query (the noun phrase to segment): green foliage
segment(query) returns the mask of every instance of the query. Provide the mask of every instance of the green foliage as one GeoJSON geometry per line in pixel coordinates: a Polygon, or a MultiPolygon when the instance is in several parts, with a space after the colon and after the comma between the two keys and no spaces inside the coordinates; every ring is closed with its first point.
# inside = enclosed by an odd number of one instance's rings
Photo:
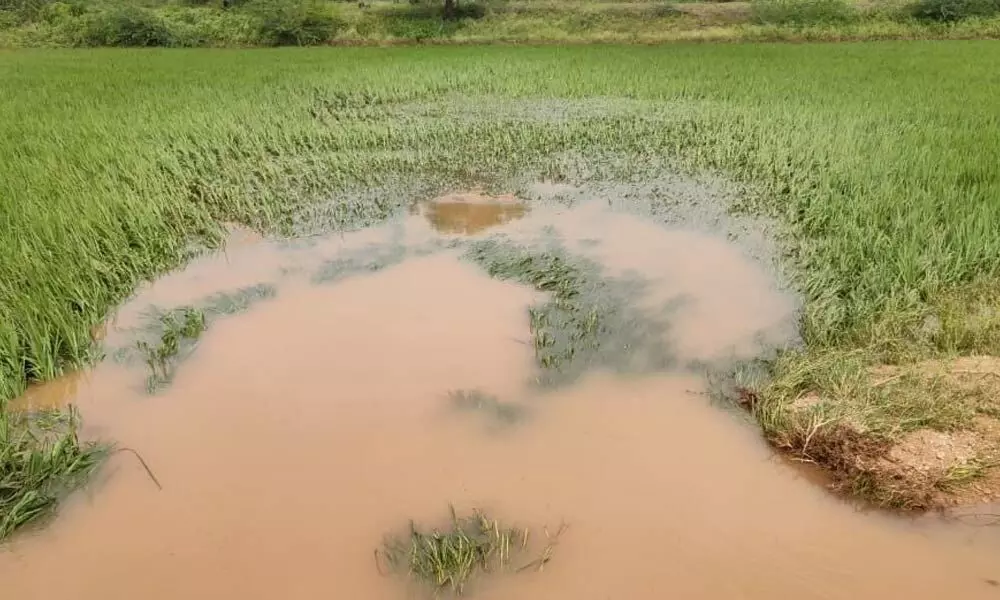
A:
{"type": "Polygon", "coordinates": [[[175,39],[163,18],[152,10],[133,5],[122,5],[96,13],[88,18],[82,32],[81,41],[84,45],[95,46],[143,47],[168,46],[174,45],[175,39]]]}
{"type": "Polygon", "coordinates": [[[344,26],[344,22],[332,12],[329,7],[312,0],[255,0],[246,6],[259,20],[259,38],[261,43],[272,46],[304,46],[321,44],[327,42],[344,26]]]}
{"type": "Polygon", "coordinates": [[[229,10],[184,6],[169,6],[160,11],[178,46],[188,47],[237,46],[249,46],[259,44],[258,37],[259,24],[255,16],[244,10],[236,9],[229,10]]]}
{"type": "Polygon", "coordinates": [[[43,8],[48,4],[50,0],[0,0],[0,15],[10,15],[14,21],[31,20],[35,20],[43,8]]]}
{"type": "Polygon", "coordinates": [[[844,24],[857,20],[859,16],[857,10],[846,0],[752,0],[752,11],[753,19],[759,23],[771,25],[793,25],[797,26],[816,25],[831,25],[844,24]]]}
{"type": "Polygon", "coordinates": [[[64,23],[85,14],[85,8],[83,4],[77,3],[70,4],[62,2],[54,2],[46,4],[39,14],[39,18],[43,21],[52,25],[64,23]]]}
{"type": "Polygon", "coordinates": [[[918,20],[948,23],[976,17],[982,18],[1000,15],[1000,0],[919,0],[909,6],[909,13],[918,20]]]}
{"type": "Polygon", "coordinates": [[[218,319],[243,312],[258,303],[274,297],[278,291],[272,284],[259,284],[231,291],[216,293],[200,300],[195,306],[180,306],[165,311],[154,306],[148,312],[146,321],[140,326],[132,329],[129,344],[115,348],[107,348],[108,353],[115,361],[128,365],[142,361],[148,369],[147,391],[151,393],[157,391],[172,381],[179,363],[193,352],[202,333],[218,319]]]}
{"type": "Polygon", "coordinates": [[[77,17],[85,13],[85,6],[80,0],[69,3],[51,0],[0,0],[0,29],[4,26],[11,26],[24,22],[43,22],[51,24],[64,20],[68,17],[77,17]]]}

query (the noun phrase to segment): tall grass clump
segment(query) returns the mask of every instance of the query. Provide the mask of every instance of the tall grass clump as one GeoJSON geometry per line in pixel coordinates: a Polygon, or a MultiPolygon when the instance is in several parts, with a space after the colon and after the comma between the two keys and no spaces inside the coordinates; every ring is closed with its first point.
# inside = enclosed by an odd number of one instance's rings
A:
{"type": "Polygon", "coordinates": [[[137,348],[143,355],[150,372],[147,381],[147,390],[152,393],[161,386],[170,382],[173,377],[175,368],[174,361],[184,352],[188,351],[207,327],[205,313],[192,307],[182,307],[160,315],[159,322],[161,333],[158,340],[152,344],[141,339],[137,344],[137,348]]]}

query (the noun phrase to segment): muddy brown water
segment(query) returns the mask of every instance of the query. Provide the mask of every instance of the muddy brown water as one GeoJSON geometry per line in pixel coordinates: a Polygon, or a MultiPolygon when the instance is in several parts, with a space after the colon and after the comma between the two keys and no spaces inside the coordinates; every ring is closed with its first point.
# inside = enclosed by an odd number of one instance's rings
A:
{"type": "MultiPolygon", "coordinates": [[[[418,245],[466,228],[443,226],[419,211],[398,224],[296,246],[257,241],[202,260],[143,289],[110,326],[107,340],[124,339],[147,305],[192,302],[206,294],[264,281],[278,285],[278,297],[213,323],[169,387],[151,397],[142,392],[142,371],[106,361],[91,372],[33,390],[23,402],[37,407],[71,401],[81,408],[88,434],[140,451],[164,487],[159,491],[132,456],[118,453],[89,488],[72,496],[48,526],[17,536],[0,554],[0,580],[9,598],[129,599],[230,598],[256,599],[405,598],[413,591],[377,572],[372,553],[387,532],[398,531],[411,518],[428,524],[444,520],[449,502],[534,528],[569,524],[546,570],[481,581],[474,597],[554,599],[998,598],[995,540],[954,528],[924,527],[882,515],[858,512],[775,459],[742,417],[708,402],[702,377],[686,371],[632,377],[594,372],[575,384],[544,392],[529,385],[535,369],[526,308],[543,297],[523,286],[490,278],[449,248],[326,284],[310,283],[309,273],[337,254],[384,243],[418,245]],[[482,416],[449,410],[448,392],[473,388],[530,408],[529,417],[515,426],[492,429],[482,416]]],[[[730,245],[710,235],[666,229],[626,216],[588,207],[516,214],[524,219],[493,229],[527,241],[556,226],[568,243],[613,271],[643,273],[653,284],[637,302],[651,310],[678,295],[688,299],[672,316],[671,344],[683,358],[700,359],[751,355],[761,340],[783,336],[796,304],[774,288],[767,274],[730,245]]],[[[455,210],[464,219],[479,209],[455,210]]]]}

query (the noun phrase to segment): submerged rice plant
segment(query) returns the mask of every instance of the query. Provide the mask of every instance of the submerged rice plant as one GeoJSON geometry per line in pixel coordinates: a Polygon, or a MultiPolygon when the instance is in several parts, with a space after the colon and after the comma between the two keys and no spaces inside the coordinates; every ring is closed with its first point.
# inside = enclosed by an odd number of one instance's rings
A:
{"type": "Polygon", "coordinates": [[[151,343],[141,340],[136,343],[137,349],[144,355],[150,374],[147,380],[147,390],[152,392],[162,385],[169,382],[174,372],[174,362],[182,352],[188,352],[207,326],[206,318],[203,312],[192,307],[185,306],[162,314],[158,320],[162,330],[158,341],[151,343]]]}
{"type": "Polygon", "coordinates": [[[60,498],[82,482],[95,469],[106,452],[106,448],[96,444],[81,442],[77,434],[78,418],[76,412],[47,411],[31,414],[0,411],[0,540],[22,525],[49,512],[60,498]]]}
{"type": "Polygon", "coordinates": [[[541,570],[552,558],[555,545],[565,526],[552,535],[545,531],[546,543],[540,555],[534,559],[523,559],[529,547],[529,530],[504,525],[477,509],[467,516],[461,516],[450,506],[451,517],[449,527],[444,529],[423,530],[411,521],[408,535],[388,537],[375,553],[376,563],[380,570],[384,564],[391,572],[404,574],[438,592],[446,591],[459,595],[463,594],[472,580],[479,575],[532,569],[541,570]]]}

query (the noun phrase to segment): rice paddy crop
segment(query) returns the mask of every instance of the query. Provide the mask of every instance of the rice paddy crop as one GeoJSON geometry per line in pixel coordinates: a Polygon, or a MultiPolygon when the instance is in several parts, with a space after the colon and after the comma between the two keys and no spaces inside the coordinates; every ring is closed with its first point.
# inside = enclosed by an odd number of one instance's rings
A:
{"type": "Polygon", "coordinates": [[[260,301],[273,297],[278,291],[271,284],[258,284],[229,292],[216,293],[199,301],[196,306],[184,305],[165,310],[153,306],[148,310],[147,321],[143,326],[129,331],[130,336],[137,339],[129,345],[113,349],[110,353],[116,361],[127,364],[140,360],[147,366],[149,373],[146,386],[149,393],[155,392],[171,382],[179,362],[193,352],[202,333],[217,319],[244,311],[260,301]]]}
{"type": "Polygon", "coordinates": [[[664,347],[665,326],[629,304],[629,297],[635,297],[640,287],[638,282],[612,280],[602,274],[600,266],[568,252],[554,239],[547,248],[523,247],[497,240],[485,240],[471,245],[466,255],[496,278],[514,280],[549,294],[547,299],[529,309],[529,323],[536,361],[539,367],[537,383],[543,386],[570,383],[593,368],[628,372],[662,370],[672,365],[669,349],[664,347]]]}
{"type": "MultiPolygon", "coordinates": [[[[571,181],[590,177],[634,181],[668,170],[712,170],[744,187],[738,210],[770,215],[783,225],[784,263],[806,302],[800,324],[806,347],[786,354],[775,371],[777,387],[756,390],[770,424],[783,423],[782,406],[839,368],[826,356],[860,356],[871,365],[975,353],[1000,353],[995,304],[1000,262],[1000,135],[1000,82],[996,70],[1000,47],[990,42],[877,43],[873,44],[535,48],[525,47],[288,49],[268,51],[25,51],[0,53],[0,397],[6,403],[33,382],[49,380],[94,358],[93,331],[137,283],[178,265],[221,239],[223,221],[284,235],[317,227],[342,231],[380,222],[412,202],[414,189],[427,193],[460,186],[511,189],[526,178],[571,181]]],[[[882,416],[908,406],[890,397],[882,416]]]]}
{"type": "Polygon", "coordinates": [[[202,312],[191,307],[183,307],[163,314],[159,319],[162,330],[159,340],[153,344],[143,341],[137,342],[137,349],[143,354],[150,373],[147,382],[147,388],[151,393],[161,385],[170,381],[173,375],[173,362],[184,349],[195,342],[207,326],[205,316],[202,312]]]}
{"type": "Polygon", "coordinates": [[[103,446],[79,441],[77,434],[77,416],[75,412],[46,411],[28,416],[9,413],[0,411],[0,540],[17,528],[49,512],[61,497],[83,481],[99,463],[106,450],[103,446]]]}
{"type": "Polygon", "coordinates": [[[478,510],[473,510],[469,516],[461,516],[451,507],[451,518],[448,528],[424,530],[411,521],[408,535],[387,537],[381,548],[375,552],[376,565],[381,572],[384,564],[389,573],[404,574],[429,587],[436,594],[443,591],[462,596],[471,581],[484,574],[541,570],[552,558],[556,544],[565,527],[552,534],[545,530],[546,543],[539,556],[533,559],[523,558],[528,550],[530,530],[508,526],[478,510]]]}

